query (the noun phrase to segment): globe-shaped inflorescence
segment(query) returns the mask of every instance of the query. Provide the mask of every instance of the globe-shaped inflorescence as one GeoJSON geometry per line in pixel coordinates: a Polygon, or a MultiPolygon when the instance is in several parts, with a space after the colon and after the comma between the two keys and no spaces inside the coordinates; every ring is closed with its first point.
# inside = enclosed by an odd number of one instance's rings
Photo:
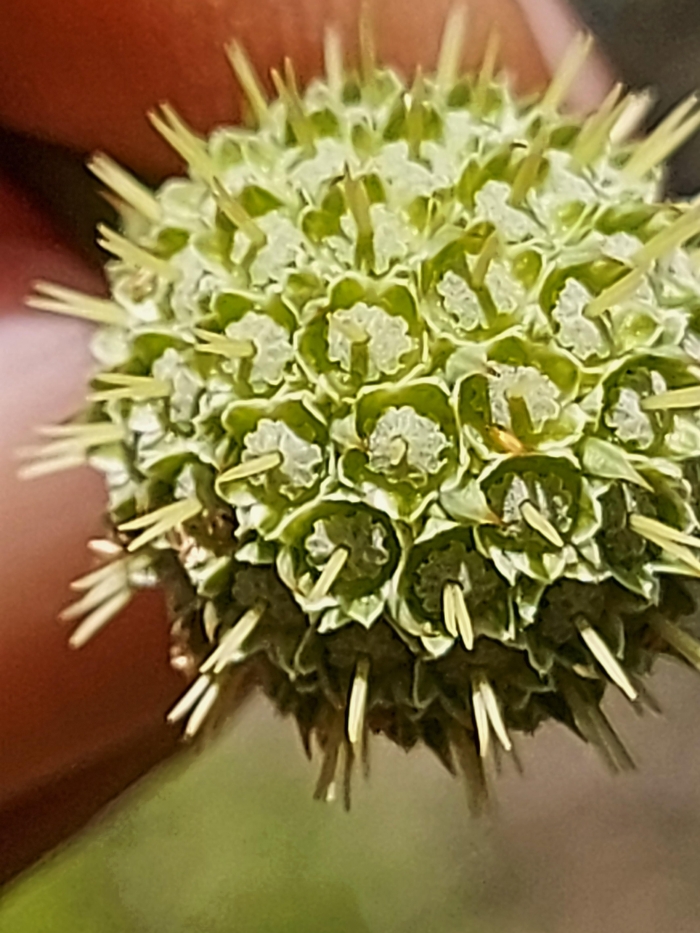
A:
{"type": "Polygon", "coordinates": [[[31,304],[98,322],[92,350],[99,365],[82,415],[47,432],[53,437],[27,472],[44,472],[87,460],[106,475],[111,536],[97,545],[106,562],[74,585],[84,595],[63,615],[80,621],[72,643],[84,644],[143,586],[164,584],[173,607],[175,663],[199,674],[171,715],[195,735],[222,692],[234,707],[257,685],[297,720],[307,748],[313,735],[324,753],[318,795],[333,788],[341,752],[347,777],[370,732],[383,733],[405,748],[424,741],[450,769],[459,764],[478,797],[489,747],[512,750],[512,735],[555,717],[597,746],[615,768],[631,762],[599,706],[609,680],[633,703],[651,702],[640,680],[661,651],[698,663],[700,647],[677,621],[692,612],[699,560],[700,366],[700,205],[660,203],[661,162],[699,123],[684,103],[649,138],[630,141],[647,99],[615,89],[597,112],[579,120],[559,108],[590,43],[579,39],[545,93],[520,100],[496,74],[493,44],[478,74],[459,73],[461,13],[450,18],[435,75],[416,74],[410,85],[363,53],[360,74],[345,70],[337,38],[327,40],[327,77],[299,91],[291,65],[272,75],[279,95],[270,103],[240,47],[230,49],[231,59],[250,101],[251,126],[219,129],[204,141],[164,105],[152,121],[188,164],[189,174],[149,191],[103,156],[92,167],[122,202],[123,232],[101,229],[112,297],[100,300],[41,283],[31,304]]]}

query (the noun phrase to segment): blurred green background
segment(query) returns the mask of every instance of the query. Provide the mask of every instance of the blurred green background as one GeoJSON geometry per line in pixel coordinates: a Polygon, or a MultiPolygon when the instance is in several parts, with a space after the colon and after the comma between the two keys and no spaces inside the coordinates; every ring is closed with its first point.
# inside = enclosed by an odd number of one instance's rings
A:
{"type": "MultiPolygon", "coordinates": [[[[503,912],[488,901],[497,869],[487,823],[470,821],[462,788],[425,755],[407,755],[376,742],[372,782],[355,781],[355,805],[348,816],[339,803],[321,804],[310,799],[315,775],[303,757],[292,724],[272,718],[259,702],[214,747],[162,767],[80,840],[11,890],[0,912],[2,933],[28,933],[47,929],[54,933],[118,933],[178,933],[188,931],[264,933],[357,933],[429,930],[438,933],[490,933],[502,929],[503,912]]],[[[524,922],[513,928],[522,933],[535,929],[524,922]]]]}
{"type": "MultiPolygon", "coordinates": [[[[493,815],[476,821],[469,817],[463,788],[424,750],[406,755],[382,742],[374,742],[371,781],[355,780],[353,812],[345,814],[339,804],[321,805],[311,800],[316,768],[305,761],[291,723],[274,718],[263,702],[254,703],[221,739],[201,754],[181,756],[160,766],[87,827],[76,839],[6,889],[0,899],[0,933],[314,933],[699,933],[700,911],[700,681],[674,664],[661,665],[652,687],[664,706],[665,718],[639,720],[612,697],[613,714],[641,767],[637,773],[612,780],[590,751],[554,725],[519,745],[527,773],[521,779],[510,765],[498,780],[498,805],[493,815]]],[[[622,77],[633,86],[653,85],[659,89],[659,104],[654,119],[700,82],[700,0],[576,0],[574,5],[594,29],[622,77]]],[[[93,237],[89,205],[94,192],[76,158],[48,146],[0,136],[0,161],[19,178],[54,179],[43,195],[84,244],[93,237]],[[56,202],[55,191],[72,190],[71,204],[56,202]]],[[[676,158],[670,185],[682,194],[700,187],[700,138],[676,158]]]]}
{"type": "Polygon", "coordinates": [[[427,752],[402,753],[379,739],[372,744],[372,772],[368,783],[357,776],[352,813],[344,813],[339,803],[321,804],[311,800],[316,768],[304,759],[292,723],[273,716],[263,701],[254,702],[229,731],[202,753],[180,757],[159,767],[60,851],[9,887],[0,903],[1,933],[305,933],[683,933],[697,933],[700,910],[700,763],[700,680],[675,663],[662,663],[653,685],[667,716],[639,718],[613,696],[610,711],[640,763],[639,772],[612,779],[589,750],[556,725],[520,742],[524,778],[508,762],[497,784],[497,804],[492,815],[475,820],[469,816],[463,789],[427,752]]]}

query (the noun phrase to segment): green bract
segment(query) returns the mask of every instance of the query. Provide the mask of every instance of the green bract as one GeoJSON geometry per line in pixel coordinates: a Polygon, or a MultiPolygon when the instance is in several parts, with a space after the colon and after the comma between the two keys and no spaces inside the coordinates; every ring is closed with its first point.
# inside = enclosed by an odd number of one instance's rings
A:
{"type": "Polygon", "coordinates": [[[85,409],[75,421],[46,430],[51,438],[30,473],[88,461],[105,474],[110,498],[104,565],[74,584],[84,595],[64,615],[80,620],[72,643],[86,642],[142,587],[162,583],[171,597],[178,665],[199,675],[170,716],[194,736],[221,692],[236,706],[258,684],[323,750],[320,796],[332,789],[341,751],[349,777],[356,750],[376,731],[407,748],[422,740],[451,768],[458,762],[478,793],[491,740],[510,751],[513,734],[555,717],[595,744],[615,768],[630,761],[599,705],[608,680],[636,704],[649,699],[639,680],[662,651],[699,663],[700,647],[682,625],[696,603],[700,483],[700,205],[659,203],[662,161],[698,122],[685,103],[643,142],[630,140],[646,99],[614,90],[595,114],[581,120],[558,109],[589,44],[579,40],[545,94],[523,101],[493,74],[492,55],[476,75],[459,75],[461,13],[450,17],[436,74],[406,82],[374,64],[366,47],[360,75],[344,70],[336,37],[327,42],[327,77],[298,92],[292,69],[274,77],[279,96],[269,103],[240,48],[230,53],[251,105],[252,126],[220,129],[204,141],[166,106],[152,119],[188,164],[190,174],[151,193],[103,156],[92,167],[123,202],[123,233],[102,230],[112,297],[98,300],[42,283],[33,305],[94,320],[96,369],[85,409]]]}

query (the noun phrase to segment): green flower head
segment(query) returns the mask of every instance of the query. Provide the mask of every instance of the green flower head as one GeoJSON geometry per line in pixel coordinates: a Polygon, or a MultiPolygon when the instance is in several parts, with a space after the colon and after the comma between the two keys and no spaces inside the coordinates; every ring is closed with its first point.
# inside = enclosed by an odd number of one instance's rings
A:
{"type": "Polygon", "coordinates": [[[436,72],[407,81],[375,63],[367,45],[359,73],[345,65],[337,36],[329,32],[326,76],[300,91],[290,65],[270,101],[240,47],[230,57],[250,103],[250,123],[199,137],[166,105],[152,121],[187,164],[188,174],[150,191],[103,156],[92,167],[123,204],[123,229],[101,231],[112,295],[102,300],[40,283],[32,305],[94,321],[95,369],[84,408],[73,421],[46,430],[49,440],[26,472],[41,473],[87,461],[104,474],[109,496],[103,564],[75,583],[82,597],[63,615],[78,622],[71,642],[83,645],[144,586],[162,585],[171,596],[177,664],[196,675],[170,717],[195,736],[220,695],[232,708],[258,687],[323,750],[318,796],[329,794],[342,753],[346,778],[373,731],[407,748],[425,742],[449,768],[461,766],[478,801],[491,748],[513,749],[513,735],[556,717],[596,747],[615,768],[631,763],[599,704],[609,682],[637,706],[648,697],[640,682],[661,652],[700,666],[700,647],[689,630],[700,574],[700,205],[661,201],[662,162],[698,123],[686,103],[645,140],[633,139],[645,98],[615,90],[590,117],[575,118],[561,108],[590,42],[579,39],[545,93],[521,100],[488,61],[476,74],[460,74],[462,12],[450,15],[436,72]]]}

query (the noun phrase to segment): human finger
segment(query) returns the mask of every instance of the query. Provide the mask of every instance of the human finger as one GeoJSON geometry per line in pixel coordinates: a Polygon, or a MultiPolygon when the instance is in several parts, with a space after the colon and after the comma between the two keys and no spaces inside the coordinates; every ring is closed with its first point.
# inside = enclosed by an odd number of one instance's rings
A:
{"type": "MultiPolygon", "coordinates": [[[[242,41],[263,78],[289,54],[303,79],[321,70],[324,29],[332,23],[344,37],[349,55],[356,58],[357,26],[363,0],[306,0],[302,3],[274,0],[173,3],[168,0],[105,0],[97,5],[91,0],[4,0],[0,10],[0,122],[83,151],[103,149],[137,170],[157,176],[178,164],[150,127],[143,114],[165,99],[201,132],[239,117],[241,98],[224,53],[224,45],[234,38],[242,41]]],[[[562,0],[469,0],[465,67],[478,64],[491,31],[497,27],[501,40],[502,61],[523,89],[542,84],[563,41],[569,41],[579,26],[562,0]]],[[[419,64],[429,67],[434,63],[444,22],[455,0],[376,0],[370,5],[379,57],[409,73],[419,64]]],[[[593,56],[586,69],[594,84],[606,81],[600,59],[593,56]]]]}
{"type": "Polygon", "coordinates": [[[33,278],[39,275],[94,289],[100,281],[61,245],[50,226],[8,184],[0,181],[0,529],[0,561],[2,686],[0,696],[0,805],[74,768],[92,763],[161,720],[183,683],[168,667],[168,628],[160,596],[151,593],[137,602],[87,650],[75,653],[67,647],[67,632],[56,623],[59,611],[69,597],[68,582],[87,569],[86,539],[100,534],[104,495],[99,477],[84,469],[26,483],[17,479],[16,449],[32,440],[32,427],[66,417],[79,405],[89,365],[86,328],[23,308],[23,299],[33,278]]]}

